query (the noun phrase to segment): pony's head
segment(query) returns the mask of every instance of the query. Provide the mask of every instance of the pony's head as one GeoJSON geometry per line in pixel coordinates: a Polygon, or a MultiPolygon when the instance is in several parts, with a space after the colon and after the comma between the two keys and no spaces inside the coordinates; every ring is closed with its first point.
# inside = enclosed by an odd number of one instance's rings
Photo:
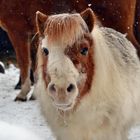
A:
{"type": "Polygon", "coordinates": [[[94,42],[91,33],[93,29],[95,21],[95,17],[91,9],[88,9],[80,14],[63,14],[48,16],[40,12],[36,12],[36,21],[37,27],[40,37],[39,41],[38,60],[38,68],[41,68],[41,74],[40,74],[42,78],[45,82],[46,89],[46,93],[51,97],[53,103],[58,109],[63,110],[68,110],[73,108],[77,105],[81,98],[87,94],[91,87],[92,80],[94,72],[94,65],[93,60],[94,50],[94,42]]]}

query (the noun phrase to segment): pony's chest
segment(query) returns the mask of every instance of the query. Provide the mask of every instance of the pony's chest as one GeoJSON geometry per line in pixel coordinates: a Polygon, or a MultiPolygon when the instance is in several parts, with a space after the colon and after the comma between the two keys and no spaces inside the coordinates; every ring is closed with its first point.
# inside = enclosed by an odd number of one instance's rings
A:
{"type": "Polygon", "coordinates": [[[65,139],[69,140],[73,139],[71,140],[84,140],[88,137],[92,137],[93,136],[88,134],[90,133],[90,134],[92,133],[91,130],[87,129],[88,128],[85,123],[85,121],[81,121],[80,118],[78,120],[77,118],[74,114],[71,116],[58,116],[56,117],[56,121],[52,128],[53,131],[55,136],[58,138],[62,139],[60,140],[65,140],[65,139]]]}

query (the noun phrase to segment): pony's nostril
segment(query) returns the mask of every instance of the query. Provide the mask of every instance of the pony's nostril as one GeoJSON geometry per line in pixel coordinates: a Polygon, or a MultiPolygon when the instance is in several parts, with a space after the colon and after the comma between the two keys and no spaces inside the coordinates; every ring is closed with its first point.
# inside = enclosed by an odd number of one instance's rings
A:
{"type": "Polygon", "coordinates": [[[49,87],[49,91],[52,93],[56,92],[55,84],[51,84],[49,87]]]}
{"type": "Polygon", "coordinates": [[[75,88],[74,84],[70,84],[67,88],[67,92],[72,92],[75,88]]]}

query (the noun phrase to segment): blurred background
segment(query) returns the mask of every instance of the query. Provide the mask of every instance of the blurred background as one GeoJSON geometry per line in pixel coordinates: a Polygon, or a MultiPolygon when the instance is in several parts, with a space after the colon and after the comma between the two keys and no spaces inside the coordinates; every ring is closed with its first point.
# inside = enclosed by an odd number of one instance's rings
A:
{"type": "Polygon", "coordinates": [[[12,63],[16,64],[16,59],[15,52],[10,41],[6,32],[1,28],[0,29],[0,61],[1,61],[5,64],[6,68],[8,65],[12,63]]]}

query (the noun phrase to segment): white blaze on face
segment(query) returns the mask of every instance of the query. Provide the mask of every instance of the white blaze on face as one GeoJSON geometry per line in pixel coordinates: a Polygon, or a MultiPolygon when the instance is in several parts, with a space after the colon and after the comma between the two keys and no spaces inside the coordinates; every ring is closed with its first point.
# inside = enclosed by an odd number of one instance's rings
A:
{"type": "MultiPolygon", "coordinates": [[[[51,80],[48,86],[48,93],[52,96],[55,103],[55,104],[59,105],[63,104],[67,105],[71,104],[73,105],[78,94],[77,82],[78,82],[79,77],[79,73],[78,71],[70,59],[64,53],[65,47],[59,46],[53,46],[53,44],[47,44],[47,37],[45,37],[42,41],[42,47],[46,47],[47,48],[49,52],[47,64],[47,73],[49,76],[51,80]],[[53,92],[49,89],[49,85],[54,85],[55,91],[57,93],[53,94],[50,92],[53,92]],[[71,86],[72,84],[73,86],[73,87],[71,86]],[[63,101],[62,99],[63,97],[63,101]],[[63,92],[60,92],[61,91],[63,92]]],[[[61,108],[62,110],[62,107],[61,108]]]]}

